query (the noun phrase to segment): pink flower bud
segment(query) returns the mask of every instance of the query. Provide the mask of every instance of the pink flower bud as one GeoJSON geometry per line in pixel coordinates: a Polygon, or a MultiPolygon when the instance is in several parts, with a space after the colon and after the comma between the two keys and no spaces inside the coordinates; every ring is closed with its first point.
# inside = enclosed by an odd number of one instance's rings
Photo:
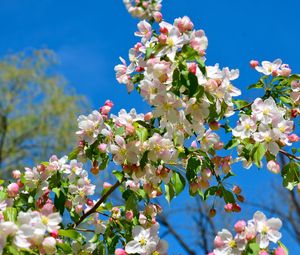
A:
{"type": "Polygon", "coordinates": [[[215,150],[220,150],[224,147],[224,143],[222,142],[218,142],[214,144],[213,147],[215,150]]]}
{"type": "Polygon", "coordinates": [[[160,27],[160,33],[164,34],[168,34],[169,31],[168,30],[166,27],[160,27]]]}
{"type": "Polygon", "coordinates": [[[251,68],[254,68],[258,66],[259,64],[260,63],[256,60],[251,60],[250,63],[251,68]]]}
{"type": "Polygon", "coordinates": [[[224,243],[221,237],[220,236],[216,236],[214,240],[214,244],[216,248],[220,248],[224,246],[224,243]]]}
{"type": "Polygon", "coordinates": [[[292,134],[288,136],[289,141],[292,142],[298,142],[300,140],[299,136],[296,135],[296,134],[292,134]]]}
{"type": "Polygon", "coordinates": [[[232,212],[233,208],[233,204],[232,203],[228,203],[224,206],[224,210],[227,212],[232,212]]]}
{"type": "Polygon", "coordinates": [[[269,170],[274,173],[277,174],[280,172],[280,165],[276,162],[274,160],[270,160],[267,164],[267,166],[268,170],[269,170]]]}
{"type": "Polygon", "coordinates": [[[154,12],[153,15],[154,20],[158,23],[160,23],[161,22],[163,17],[161,12],[154,12]]]}
{"type": "Polygon", "coordinates": [[[18,170],[14,170],[12,173],[12,177],[15,179],[19,179],[21,176],[21,172],[18,170]]]}
{"type": "Polygon", "coordinates": [[[198,146],[196,141],[194,141],[191,143],[191,147],[195,148],[195,150],[198,146]]]}
{"type": "Polygon", "coordinates": [[[53,231],[52,230],[50,234],[53,238],[57,238],[58,236],[58,230],[54,230],[53,231]]]}
{"type": "Polygon", "coordinates": [[[106,189],[111,187],[113,185],[107,182],[104,182],[103,184],[103,188],[106,189]]]}
{"type": "Polygon", "coordinates": [[[153,117],[153,116],[152,112],[149,112],[144,115],[144,120],[146,121],[150,121],[153,117]]]}
{"type": "Polygon", "coordinates": [[[93,206],[94,204],[93,200],[89,199],[87,199],[86,204],[89,206],[93,206]]]}
{"type": "Polygon", "coordinates": [[[111,107],[111,109],[114,105],[112,101],[108,100],[106,100],[104,105],[107,106],[111,107]]]}
{"type": "Polygon", "coordinates": [[[107,144],[103,143],[102,143],[100,145],[99,143],[98,149],[101,151],[99,152],[105,153],[106,152],[107,144]]]}
{"type": "Polygon", "coordinates": [[[269,255],[269,253],[265,251],[261,251],[260,250],[259,255],[269,255]]]}
{"type": "Polygon", "coordinates": [[[7,188],[7,192],[9,197],[13,197],[17,196],[19,191],[19,187],[17,183],[12,183],[8,185],[7,188]]]}
{"type": "Polygon", "coordinates": [[[219,130],[220,126],[220,124],[216,121],[214,121],[210,123],[209,124],[210,129],[215,130],[219,130]]]}
{"type": "Polygon", "coordinates": [[[233,204],[233,212],[240,212],[241,210],[241,208],[239,204],[233,204]]]}
{"type": "Polygon", "coordinates": [[[80,204],[76,206],[75,209],[76,213],[78,214],[82,212],[83,210],[83,206],[80,204]]]}
{"type": "Polygon", "coordinates": [[[125,127],[126,131],[126,134],[131,135],[135,133],[135,127],[131,124],[126,125],[126,129],[125,127]]]}
{"type": "Polygon", "coordinates": [[[142,226],[143,225],[147,222],[147,219],[145,215],[141,213],[139,216],[139,222],[142,226]]]}
{"type": "Polygon", "coordinates": [[[286,254],[285,250],[281,247],[279,247],[275,250],[274,255],[286,255],[286,254]]]}
{"type": "Polygon", "coordinates": [[[133,214],[132,210],[128,211],[126,211],[126,218],[129,222],[130,221],[132,220],[134,215],[133,214]]]}
{"type": "Polygon", "coordinates": [[[292,70],[289,68],[285,68],[281,70],[280,70],[279,74],[282,76],[287,77],[290,75],[292,70]]]}
{"type": "Polygon", "coordinates": [[[111,107],[110,106],[106,106],[106,105],[100,108],[100,113],[104,115],[108,115],[109,111],[110,113],[111,107]]]}
{"type": "Polygon", "coordinates": [[[236,186],[233,186],[232,190],[236,195],[237,193],[237,195],[241,193],[241,188],[240,187],[235,185],[236,186]]]}
{"type": "Polygon", "coordinates": [[[124,249],[119,248],[115,250],[115,255],[127,255],[127,254],[124,249]]]}
{"type": "Polygon", "coordinates": [[[189,64],[189,69],[188,67],[189,72],[195,75],[196,75],[197,65],[195,62],[193,62],[189,64]]]}
{"type": "Polygon", "coordinates": [[[246,222],[242,220],[241,220],[237,222],[236,223],[234,226],[235,231],[238,233],[240,233],[244,231],[246,226],[246,222]]]}

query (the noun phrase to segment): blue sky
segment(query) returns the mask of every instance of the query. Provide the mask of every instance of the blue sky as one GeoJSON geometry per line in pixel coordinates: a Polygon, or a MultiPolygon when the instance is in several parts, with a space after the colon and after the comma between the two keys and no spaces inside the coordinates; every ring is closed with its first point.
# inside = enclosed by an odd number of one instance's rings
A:
{"type": "MultiPolygon", "coordinates": [[[[107,99],[111,99],[116,105],[115,110],[135,107],[141,112],[147,110],[147,106],[136,93],[128,95],[125,88],[116,82],[113,67],[119,63],[118,56],[127,57],[128,50],[137,40],[133,34],[136,29],[137,20],[131,18],[125,9],[121,0],[90,0],[86,1],[56,0],[0,0],[0,29],[1,33],[0,48],[0,56],[28,48],[48,47],[57,53],[61,61],[58,71],[64,74],[72,86],[76,88],[77,92],[86,95],[96,109],[107,99]]],[[[284,62],[289,63],[293,70],[300,72],[299,29],[299,14],[300,2],[296,0],[232,0],[228,1],[218,0],[214,1],[190,0],[165,0],[163,4],[163,11],[165,20],[172,22],[174,18],[185,15],[189,15],[197,28],[201,28],[205,30],[209,40],[209,47],[207,53],[207,64],[220,63],[221,66],[227,66],[240,69],[241,76],[234,84],[242,89],[254,82],[259,78],[258,74],[249,68],[248,64],[250,59],[266,60],[273,60],[278,57],[282,58],[284,62]]],[[[254,169],[246,171],[236,167],[235,171],[240,175],[236,179],[244,188],[246,194],[253,199],[257,199],[257,193],[266,192],[265,200],[269,199],[270,192],[265,191],[265,187],[274,182],[280,181],[280,177],[254,169]]],[[[285,238],[294,254],[300,251],[299,247],[288,238],[285,238]]],[[[242,97],[250,100],[257,96],[257,92],[246,92],[242,97]]],[[[170,254],[183,252],[173,242],[170,254]]],[[[181,204],[185,206],[182,199],[178,198],[177,206],[181,204]]]]}

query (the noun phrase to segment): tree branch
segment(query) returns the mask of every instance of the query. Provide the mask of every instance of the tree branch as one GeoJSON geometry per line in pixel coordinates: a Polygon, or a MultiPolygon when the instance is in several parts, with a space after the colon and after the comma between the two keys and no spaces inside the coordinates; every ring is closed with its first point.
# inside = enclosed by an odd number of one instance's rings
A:
{"type": "Polygon", "coordinates": [[[168,230],[174,237],[179,243],[182,247],[187,253],[187,254],[192,255],[196,255],[195,251],[193,251],[190,247],[176,231],[168,221],[165,215],[160,215],[159,220],[160,223],[168,229],[168,230]]]}
{"type": "Polygon", "coordinates": [[[75,228],[81,223],[89,216],[94,213],[95,213],[98,208],[109,196],[112,193],[122,184],[123,180],[119,181],[118,181],[112,186],[110,188],[97,202],[94,206],[80,217],[79,221],[74,224],[74,228],[75,228]]]}

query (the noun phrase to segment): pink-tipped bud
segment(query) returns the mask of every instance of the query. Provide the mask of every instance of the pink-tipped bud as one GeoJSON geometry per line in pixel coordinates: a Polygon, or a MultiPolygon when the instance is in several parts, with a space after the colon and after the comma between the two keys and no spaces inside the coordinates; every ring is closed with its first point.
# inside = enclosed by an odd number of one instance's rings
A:
{"type": "Polygon", "coordinates": [[[274,255],[286,255],[286,254],[285,250],[281,247],[279,247],[275,250],[274,255]]]}
{"type": "Polygon", "coordinates": [[[86,204],[91,207],[91,206],[95,205],[94,204],[93,200],[89,199],[87,199],[86,204]]]}
{"type": "Polygon", "coordinates": [[[189,72],[195,75],[196,75],[197,68],[197,64],[194,62],[193,62],[189,64],[189,69],[188,67],[189,72]]]}
{"type": "Polygon", "coordinates": [[[231,203],[227,203],[224,207],[225,212],[232,212],[233,210],[233,204],[231,203]]]}
{"type": "Polygon", "coordinates": [[[261,251],[260,250],[259,255],[269,255],[269,253],[265,251],[261,251]]]}
{"type": "Polygon", "coordinates": [[[106,152],[107,144],[103,143],[102,143],[100,145],[99,143],[98,149],[101,151],[99,152],[105,153],[106,152]]]}
{"type": "Polygon", "coordinates": [[[132,210],[126,211],[126,214],[125,215],[127,220],[130,221],[132,220],[134,215],[132,210]]]}
{"type": "Polygon", "coordinates": [[[270,160],[267,164],[267,166],[268,170],[276,174],[278,174],[280,171],[280,166],[276,161],[272,160],[270,160]]]}
{"type": "Polygon", "coordinates": [[[213,147],[215,150],[220,150],[224,147],[224,143],[222,142],[218,142],[214,144],[213,147]]]}
{"type": "Polygon", "coordinates": [[[296,134],[292,134],[288,136],[289,141],[292,142],[298,142],[300,140],[299,136],[296,135],[296,134]]]}
{"type": "Polygon", "coordinates": [[[112,101],[108,100],[106,100],[104,104],[106,106],[108,106],[112,108],[114,105],[112,101]]]}
{"type": "Polygon", "coordinates": [[[144,120],[148,122],[149,121],[153,118],[153,116],[152,112],[149,112],[144,115],[144,120]]]}
{"type": "Polygon", "coordinates": [[[242,220],[241,220],[237,222],[236,223],[234,226],[235,231],[238,233],[240,233],[244,231],[246,226],[246,222],[242,220]]]}
{"type": "Polygon", "coordinates": [[[57,238],[58,236],[58,230],[54,230],[53,231],[52,230],[50,234],[53,238],[57,238]]]}
{"type": "Polygon", "coordinates": [[[75,209],[76,213],[78,214],[82,212],[83,210],[83,206],[80,204],[76,206],[75,209]]]}
{"type": "Polygon", "coordinates": [[[163,45],[165,45],[167,43],[167,39],[168,39],[167,35],[163,34],[160,34],[158,38],[159,43],[163,45]]]}
{"type": "Polygon", "coordinates": [[[127,254],[124,249],[119,248],[117,249],[116,249],[114,254],[117,255],[127,255],[127,254]]]}
{"type": "Polygon", "coordinates": [[[154,20],[158,23],[160,23],[161,22],[163,17],[161,12],[154,12],[153,15],[154,20]]]}
{"type": "Polygon", "coordinates": [[[235,194],[239,195],[241,192],[241,188],[240,187],[235,185],[236,186],[233,186],[232,190],[235,194]]]}
{"type": "Polygon", "coordinates": [[[168,29],[165,27],[160,27],[160,33],[164,34],[168,34],[168,29]]]}
{"type": "Polygon", "coordinates": [[[17,196],[19,191],[19,187],[17,183],[12,183],[8,185],[7,188],[7,192],[9,197],[15,197],[17,196]]]}
{"type": "Polygon", "coordinates": [[[259,66],[259,61],[255,60],[251,60],[250,63],[251,68],[255,68],[255,67],[259,66]]]}
{"type": "Polygon", "coordinates": [[[196,149],[197,149],[198,146],[196,141],[192,141],[191,146],[192,147],[196,149]]]}
{"type": "Polygon", "coordinates": [[[111,108],[112,107],[108,106],[105,105],[101,107],[99,111],[100,113],[104,115],[108,115],[111,109],[111,108]]]}
{"type": "Polygon", "coordinates": [[[127,135],[131,135],[135,133],[135,127],[131,124],[127,124],[125,128],[126,132],[127,135]]]}
{"type": "Polygon", "coordinates": [[[238,212],[236,213],[241,212],[241,208],[239,204],[233,204],[233,212],[238,212]]]}
{"type": "Polygon", "coordinates": [[[103,184],[103,188],[106,189],[112,187],[112,184],[108,183],[109,182],[104,182],[103,184]]]}
{"type": "Polygon", "coordinates": [[[21,172],[18,170],[14,170],[12,173],[12,177],[15,179],[19,179],[21,176],[21,172]]]}
{"type": "Polygon", "coordinates": [[[37,165],[37,171],[41,173],[45,171],[46,170],[46,166],[42,164],[38,164],[40,165],[37,165]]]}
{"type": "Polygon", "coordinates": [[[291,116],[294,118],[296,118],[299,113],[299,110],[297,108],[293,108],[292,110],[291,108],[291,116]]]}
{"type": "Polygon", "coordinates": [[[218,130],[220,128],[220,124],[216,121],[214,121],[210,123],[209,124],[210,129],[214,130],[218,130]]]}
{"type": "Polygon", "coordinates": [[[212,217],[214,217],[216,214],[216,210],[213,208],[211,208],[209,212],[209,216],[212,217]]]}

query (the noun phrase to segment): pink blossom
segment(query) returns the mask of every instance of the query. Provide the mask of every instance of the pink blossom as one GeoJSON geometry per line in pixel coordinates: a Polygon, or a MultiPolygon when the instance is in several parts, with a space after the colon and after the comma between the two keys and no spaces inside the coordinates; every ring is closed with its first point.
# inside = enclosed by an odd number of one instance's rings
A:
{"type": "Polygon", "coordinates": [[[8,196],[13,197],[17,196],[19,191],[19,187],[17,183],[12,183],[7,186],[7,190],[8,196]]]}
{"type": "Polygon", "coordinates": [[[237,233],[240,233],[244,231],[246,226],[246,222],[243,220],[241,220],[237,222],[234,226],[234,228],[237,233]]]}
{"type": "Polygon", "coordinates": [[[124,249],[119,248],[115,250],[115,255],[126,255],[127,254],[124,249]]]}
{"type": "Polygon", "coordinates": [[[281,247],[278,247],[275,251],[274,255],[286,255],[286,254],[285,250],[281,247]]]}

